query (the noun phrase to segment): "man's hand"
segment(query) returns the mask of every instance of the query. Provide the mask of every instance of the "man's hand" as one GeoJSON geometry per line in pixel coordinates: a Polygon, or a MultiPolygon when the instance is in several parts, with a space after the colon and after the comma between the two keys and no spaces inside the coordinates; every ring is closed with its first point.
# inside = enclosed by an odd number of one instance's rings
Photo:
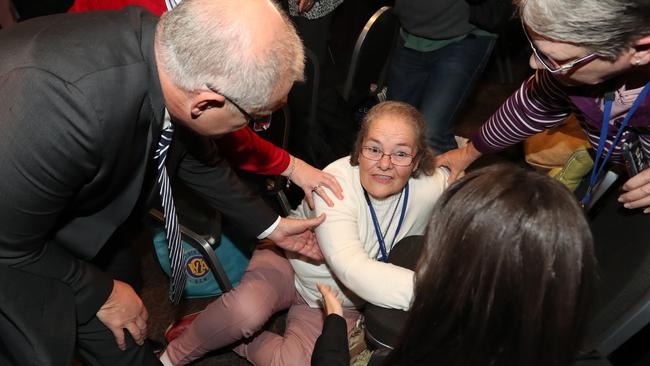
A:
{"type": "Polygon", "coordinates": [[[450,171],[450,175],[448,179],[449,184],[453,183],[464,170],[482,154],[475,148],[471,142],[469,142],[464,146],[447,152],[435,157],[435,167],[446,166],[450,171]]]}
{"type": "Polygon", "coordinates": [[[327,194],[323,187],[327,187],[339,200],[343,200],[342,188],[334,176],[313,167],[300,159],[294,157],[296,161],[294,170],[291,175],[291,179],[294,183],[302,188],[305,194],[305,199],[311,209],[314,209],[314,205],[312,196],[312,192],[320,196],[326,203],[329,207],[333,207],[334,203],[327,194]]]}
{"type": "Polygon", "coordinates": [[[643,213],[650,213],[650,168],[648,168],[631,178],[624,184],[622,189],[627,192],[618,197],[619,202],[623,203],[625,208],[632,209],[643,207],[645,207],[643,213]]]}
{"type": "Polygon", "coordinates": [[[282,218],[279,224],[273,232],[267,238],[271,240],[279,247],[288,251],[294,252],[316,261],[323,261],[323,256],[317,241],[313,229],[322,223],[325,219],[325,215],[323,214],[315,218],[307,219],[300,219],[282,218]]]}
{"type": "Polygon", "coordinates": [[[98,318],[114,335],[119,349],[125,350],[126,346],[124,332],[124,327],[129,331],[138,345],[143,345],[147,335],[147,324],[148,314],[146,309],[140,298],[128,284],[114,279],[114,284],[113,289],[107,301],[96,314],[98,318]]]}
{"type": "Polygon", "coordinates": [[[332,289],[327,285],[321,284],[317,284],[318,289],[322,295],[323,299],[323,304],[326,315],[335,314],[343,316],[342,306],[343,300],[337,298],[338,291],[332,289]]]}

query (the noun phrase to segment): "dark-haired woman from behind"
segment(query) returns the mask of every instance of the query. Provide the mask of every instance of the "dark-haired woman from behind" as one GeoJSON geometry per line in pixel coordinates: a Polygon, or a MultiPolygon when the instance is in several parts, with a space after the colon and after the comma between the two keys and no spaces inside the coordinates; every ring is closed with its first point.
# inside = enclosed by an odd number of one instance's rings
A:
{"type": "MultiPolygon", "coordinates": [[[[382,358],[373,356],[372,365],[475,365],[505,366],[518,365],[571,365],[581,341],[583,320],[590,297],[596,266],[590,229],[573,195],[560,184],[545,176],[510,165],[501,165],[484,168],[471,173],[450,187],[437,202],[425,236],[423,250],[416,271],[414,301],[398,345],[382,358]]],[[[328,317],[312,358],[312,365],[348,365],[347,348],[332,344],[345,336],[337,333],[335,310],[328,317]]],[[[327,310],[337,309],[326,302],[336,301],[327,288],[320,287],[327,310]]]]}

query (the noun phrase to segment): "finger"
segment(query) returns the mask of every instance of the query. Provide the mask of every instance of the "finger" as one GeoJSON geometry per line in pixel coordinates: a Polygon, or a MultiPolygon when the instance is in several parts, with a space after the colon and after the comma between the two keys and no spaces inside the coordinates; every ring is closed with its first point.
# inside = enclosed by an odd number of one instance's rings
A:
{"type": "Polygon", "coordinates": [[[444,165],[440,165],[445,167],[448,169],[448,173],[449,175],[447,181],[448,185],[451,184],[457,180],[459,175],[460,171],[451,167],[444,165]]]}
{"type": "Polygon", "coordinates": [[[329,207],[333,207],[334,205],[333,201],[331,200],[327,194],[324,189],[321,189],[316,192],[325,202],[329,207]]]}
{"type": "Polygon", "coordinates": [[[314,208],[314,204],[312,196],[312,192],[308,190],[304,190],[305,194],[304,198],[305,198],[310,209],[313,210],[314,208]]]}
{"type": "Polygon", "coordinates": [[[143,333],[140,329],[136,324],[135,322],[131,322],[125,325],[125,327],[127,330],[132,336],[136,344],[141,345],[143,345],[144,341],[144,337],[143,333]]]}
{"type": "Polygon", "coordinates": [[[624,204],[623,206],[628,209],[633,209],[645,207],[649,207],[650,205],[650,197],[644,197],[644,198],[630,202],[624,204]]]}
{"type": "Polygon", "coordinates": [[[646,169],[635,176],[626,181],[622,188],[623,190],[627,191],[631,191],[638,188],[650,183],[650,169],[646,169]]]}
{"type": "Polygon", "coordinates": [[[146,308],[143,303],[142,310],[140,316],[145,322],[145,324],[148,319],[148,312],[146,308]]]}
{"type": "Polygon", "coordinates": [[[119,349],[123,351],[126,349],[125,339],[124,335],[124,331],[122,327],[118,328],[109,328],[115,337],[116,342],[119,349]]]}
{"type": "Polygon", "coordinates": [[[327,174],[327,181],[323,183],[326,186],[332,191],[339,200],[343,200],[343,191],[338,181],[335,177],[330,174],[327,174]]]}
{"type": "Polygon", "coordinates": [[[319,291],[323,297],[327,297],[326,296],[329,290],[329,286],[322,284],[318,283],[320,284],[317,284],[317,287],[319,291]]]}
{"type": "Polygon", "coordinates": [[[305,240],[304,243],[303,248],[302,246],[301,250],[304,254],[309,256],[313,255],[315,251],[314,249],[313,240],[305,240]]]}
{"type": "Polygon", "coordinates": [[[636,193],[639,190],[634,190],[636,191],[629,192],[619,198],[619,201],[624,202],[624,207],[630,209],[634,209],[642,207],[646,207],[650,206],[650,195],[646,194],[639,196],[635,196],[632,198],[628,195],[636,193]],[[623,196],[627,196],[624,199],[623,196]]]}
{"type": "Polygon", "coordinates": [[[302,253],[301,254],[306,257],[316,261],[320,261],[323,260],[323,256],[321,251],[319,247],[317,246],[310,246],[309,248],[302,253]]]}
{"type": "Polygon", "coordinates": [[[142,331],[146,331],[147,327],[147,323],[145,319],[142,317],[140,316],[135,319],[135,323],[140,330],[142,331]]]}
{"type": "Polygon", "coordinates": [[[640,200],[646,197],[650,196],[650,184],[648,184],[629,191],[619,196],[619,202],[624,202],[624,203],[636,201],[640,200]]]}
{"type": "Polygon", "coordinates": [[[323,213],[322,212],[319,216],[311,219],[310,218],[312,225],[311,227],[314,228],[318,226],[323,223],[326,217],[327,216],[323,213]]]}

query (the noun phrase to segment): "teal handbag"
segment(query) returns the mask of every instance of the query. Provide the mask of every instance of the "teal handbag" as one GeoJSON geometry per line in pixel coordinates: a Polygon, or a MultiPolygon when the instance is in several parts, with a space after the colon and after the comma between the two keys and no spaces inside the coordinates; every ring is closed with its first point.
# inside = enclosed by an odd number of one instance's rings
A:
{"type": "MultiPolygon", "coordinates": [[[[217,296],[223,293],[223,292],[201,254],[190,244],[183,240],[182,243],[184,254],[184,265],[187,274],[184,295],[185,298],[200,298],[217,296]]],[[[228,237],[222,234],[219,246],[214,250],[221,263],[234,288],[239,283],[248,265],[249,259],[228,237]]],[[[167,241],[164,229],[160,228],[153,228],[153,242],[156,254],[162,269],[169,277],[171,273],[169,259],[167,241]]]]}

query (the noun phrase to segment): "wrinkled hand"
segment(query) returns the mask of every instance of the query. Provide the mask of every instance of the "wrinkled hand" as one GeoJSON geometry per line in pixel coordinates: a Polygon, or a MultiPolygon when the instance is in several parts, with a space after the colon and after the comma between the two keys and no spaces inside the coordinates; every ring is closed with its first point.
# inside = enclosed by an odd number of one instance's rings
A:
{"type": "Polygon", "coordinates": [[[322,223],[325,219],[325,215],[323,214],[315,218],[307,219],[302,219],[282,218],[276,229],[267,237],[271,240],[279,247],[290,252],[294,252],[316,261],[323,261],[323,256],[314,233],[313,229],[322,223]]]}
{"type": "Polygon", "coordinates": [[[298,158],[296,158],[296,165],[292,175],[292,180],[294,183],[302,188],[305,194],[305,199],[311,209],[314,209],[314,203],[312,195],[312,192],[318,194],[326,203],[329,207],[333,207],[334,203],[327,194],[325,189],[322,187],[327,187],[339,200],[343,200],[343,193],[340,185],[334,176],[330,174],[317,169],[298,158]]]}
{"type": "Polygon", "coordinates": [[[139,297],[129,285],[115,279],[113,289],[108,299],[96,314],[99,320],[114,334],[117,345],[122,350],[126,349],[124,330],[125,327],[131,334],[138,345],[143,345],[147,335],[147,325],[148,313],[143,303],[139,297]]]}
{"type": "Polygon", "coordinates": [[[626,193],[622,194],[618,199],[619,202],[623,203],[625,208],[632,209],[643,207],[645,207],[643,213],[650,213],[650,168],[648,168],[631,178],[624,184],[622,188],[626,193]]]}
{"type": "Polygon", "coordinates": [[[323,303],[324,309],[327,315],[334,314],[341,316],[343,315],[342,306],[343,300],[337,298],[338,291],[332,289],[327,285],[321,284],[317,284],[318,289],[322,295],[323,299],[323,303]]]}
{"type": "Polygon", "coordinates": [[[298,10],[300,14],[302,14],[308,12],[312,8],[315,3],[316,0],[297,0],[298,10]]]}
{"type": "Polygon", "coordinates": [[[435,157],[435,167],[446,166],[450,171],[450,175],[448,179],[449,184],[453,183],[466,168],[482,154],[475,148],[471,142],[469,142],[464,146],[444,153],[435,157]]]}

